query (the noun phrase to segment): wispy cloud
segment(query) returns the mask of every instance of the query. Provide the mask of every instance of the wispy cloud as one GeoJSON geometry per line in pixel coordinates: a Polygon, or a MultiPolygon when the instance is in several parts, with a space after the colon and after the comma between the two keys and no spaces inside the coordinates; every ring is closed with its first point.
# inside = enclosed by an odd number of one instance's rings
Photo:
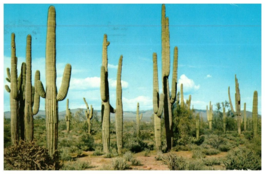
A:
{"type": "Polygon", "coordinates": [[[118,67],[117,65],[108,64],[108,68],[115,69],[119,68],[118,67]]]}
{"type": "Polygon", "coordinates": [[[209,73],[205,78],[211,78],[212,77],[209,73]]]}
{"type": "Polygon", "coordinates": [[[195,91],[193,90],[198,90],[200,87],[200,85],[196,85],[194,81],[193,80],[188,78],[185,74],[182,74],[180,77],[179,81],[178,79],[178,88],[180,88],[180,85],[183,84],[183,90],[185,93],[188,92],[195,91]]]}
{"type": "Polygon", "coordinates": [[[139,102],[140,110],[143,110],[152,109],[152,99],[150,97],[144,96],[139,96],[137,97],[129,99],[124,97],[123,98],[123,105],[126,107],[123,109],[128,110],[136,110],[137,103],[139,102]]]}

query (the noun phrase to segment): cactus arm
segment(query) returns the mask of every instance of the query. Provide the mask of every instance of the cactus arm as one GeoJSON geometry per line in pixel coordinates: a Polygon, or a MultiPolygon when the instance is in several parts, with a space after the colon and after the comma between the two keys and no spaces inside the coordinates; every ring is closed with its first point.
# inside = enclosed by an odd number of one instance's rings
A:
{"type": "Polygon", "coordinates": [[[164,96],[163,92],[160,96],[159,108],[157,113],[156,113],[159,118],[162,114],[164,106],[164,96]]]}
{"type": "Polygon", "coordinates": [[[180,102],[180,92],[178,90],[177,97],[177,101],[176,99],[178,105],[180,102]]]}
{"type": "Polygon", "coordinates": [[[65,67],[63,76],[61,86],[59,91],[57,95],[57,101],[61,101],[64,100],[68,92],[70,82],[71,74],[71,65],[69,64],[68,63],[65,67]]]}
{"type": "Polygon", "coordinates": [[[46,98],[46,93],[43,86],[42,82],[39,80],[36,82],[36,90],[39,95],[43,98],[46,98]]]}
{"type": "Polygon", "coordinates": [[[143,114],[140,114],[139,120],[140,119],[141,120],[143,116],[143,114]]]}
{"type": "Polygon", "coordinates": [[[107,41],[107,36],[108,35],[104,34],[103,45],[102,50],[103,48],[102,53],[103,53],[102,58],[102,66],[106,67],[105,68],[105,72],[109,71],[108,70],[107,68],[108,66],[108,60],[107,53],[107,49],[110,43],[111,42],[107,41]]]}
{"type": "Polygon", "coordinates": [[[101,97],[102,101],[106,102],[108,99],[107,94],[106,96],[107,92],[107,88],[106,79],[107,79],[106,75],[107,75],[105,71],[105,67],[103,66],[101,66],[101,76],[100,85],[100,89],[101,97]]]}
{"type": "Polygon", "coordinates": [[[156,89],[154,89],[153,92],[153,107],[154,113],[157,113],[159,108],[158,105],[159,98],[158,93],[156,89]]]}
{"type": "Polygon", "coordinates": [[[84,101],[86,105],[87,109],[89,109],[88,103],[87,103],[85,98],[83,98],[84,101]]]}
{"type": "Polygon", "coordinates": [[[40,72],[38,69],[35,73],[35,80],[34,95],[34,100],[33,111],[33,115],[36,115],[39,111],[40,100],[40,96],[37,91],[37,81],[40,80],[40,72]]]}
{"type": "Polygon", "coordinates": [[[10,81],[11,77],[10,72],[10,68],[8,68],[6,69],[7,75],[7,79],[6,77],[7,81],[11,82],[10,81]]]}
{"type": "Polygon", "coordinates": [[[10,89],[8,85],[5,85],[5,88],[8,93],[10,93],[11,90],[10,89]]]}
{"type": "Polygon", "coordinates": [[[228,92],[229,102],[231,109],[231,110],[234,114],[236,112],[234,111],[231,99],[230,92],[230,87],[228,87],[228,92]]]}
{"type": "Polygon", "coordinates": [[[171,97],[171,101],[170,101],[172,105],[174,103],[176,99],[177,85],[177,75],[178,59],[178,47],[175,47],[174,50],[173,68],[172,81],[171,97]]]}
{"type": "Polygon", "coordinates": [[[89,119],[91,120],[93,117],[93,112],[94,110],[91,104],[90,106],[90,110],[89,119]]]}
{"type": "Polygon", "coordinates": [[[114,109],[110,104],[110,113],[116,113],[116,109],[114,109]]]}

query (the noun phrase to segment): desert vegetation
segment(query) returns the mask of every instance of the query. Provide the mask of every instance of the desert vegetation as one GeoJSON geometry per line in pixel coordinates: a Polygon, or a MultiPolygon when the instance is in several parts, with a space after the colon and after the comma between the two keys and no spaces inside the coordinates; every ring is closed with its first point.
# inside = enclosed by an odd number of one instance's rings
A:
{"type": "Polygon", "coordinates": [[[27,35],[26,62],[21,65],[21,73],[18,77],[15,38],[15,34],[11,34],[11,69],[7,69],[8,81],[11,85],[5,87],[10,94],[11,119],[4,118],[4,170],[11,170],[261,170],[261,119],[258,115],[258,95],[256,90],[253,95],[253,108],[252,117],[246,117],[246,103],[244,103],[244,122],[241,117],[241,97],[238,80],[235,75],[235,110],[232,103],[229,89],[229,101],[213,104],[211,100],[206,110],[207,122],[191,105],[192,96],[190,94],[188,99],[184,99],[183,86],[177,92],[178,46],[173,47],[172,79],[169,85],[170,64],[170,42],[169,19],[166,15],[166,7],[162,5],[161,34],[162,90],[159,90],[158,77],[158,64],[157,53],[150,53],[153,60],[153,87],[150,92],[153,97],[153,111],[149,121],[143,121],[139,110],[142,106],[137,102],[136,119],[132,121],[124,120],[121,77],[123,72],[122,67],[123,56],[121,55],[118,61],[116,92],[116,106],[112,107],[110,103],[108,76],[108,48],[110,44],[107,34],[103,34],[102,58],[100,92],[101,101],[101,111],[94,110],[94,106],[89,106],[90,97],[81,99],[85,104],[84,108],[72,112],[70,108],[72,104],[71,98],[66,100],[66,114],[65,119],[59,119],[58,112],[58,102],[66,99],[71,78],[71,64],[66,64],[61,86],[57,91],[56,78],[56,14],[55,7],[51,6],[48,10],[47,29],[46,62],[46,85],[45,89],[40,79],[40,72],[36,70],[34,87],[31,82],[31,36],[27,35]],[[38,115],[40,98],[45,98],[45,118],[38,115]],[[115,113],[115,121],[110,118],[111,113],[115,113]]]}

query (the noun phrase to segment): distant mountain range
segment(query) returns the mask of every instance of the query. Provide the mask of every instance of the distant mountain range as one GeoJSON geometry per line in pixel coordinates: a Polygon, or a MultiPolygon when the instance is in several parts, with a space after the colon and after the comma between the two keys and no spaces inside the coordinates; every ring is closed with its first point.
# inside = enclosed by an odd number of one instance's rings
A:
{"type": "MultiPolygon", "coordinates": [[[[136,112],[134,111],[124,111],[124,121],[135,121],[136,119],[136,112]]],[[[139,111],[140,115],[142,112],[143,116],[142,121],[146,121],[147,122],[151,121],[151,118],[153,114],[153,110],[151,109],[152,110],[139,111]]],[[[207,119],[207,115],[206,110],[195,109],[195,113],[199,113],[199,115],[203,117],[204,121],[208,120],[207,119]]],[[[33,117],[39,116],[45,118],[45,111],[43,110],[39,110],[39,112],[33,117]]],[[[65,117],[66,111],[63,111],[59,112],[59,119],[65,119],[65,117]]],[[[74,114],[78,111],[82,110],[84,113],[85,109],[78,108],[76,109],[71,109],[71,112],[74,114]]],[[[10,111],[7,111],[3,113],[5,118],[10,118],[10,111]]],[[[252,116],[252,112],[248,111],[246,111],[247,118],[253,117],[252,116]]],[[[115,119],[115,114],[112,114],[111,112],[111,120],[114,121],[115,119]]],[[[100,110],[96,110],[99,117],[101,115],[101,111],[100,110]]],[[[241,115],[243,118],[243,111],[241,111],[241,115]]],[[[259,115],[260,117],[262,116],[260,115],[259,115]]],[[[214,112],[215,114],[215,111],[214,112]]]]}

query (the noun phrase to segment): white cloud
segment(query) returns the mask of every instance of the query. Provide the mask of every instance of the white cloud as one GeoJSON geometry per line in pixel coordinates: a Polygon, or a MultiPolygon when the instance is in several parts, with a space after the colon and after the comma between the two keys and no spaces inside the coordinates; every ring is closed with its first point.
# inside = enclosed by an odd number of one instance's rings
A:
{"type": "MultiPolygon", "coordinates": [[[[109,79],[109,84],[110,88],[116,88],[117,84],[117,80],[109,79]]],[[[127,88],[128,86],[128,82],[121,80],[122,89],[123,88],[127,88]]]]}
{"type": "Polygon", "coordinates": [[[180,85],[183,84],[183,91],[185,92],[189,92],[193,90],[198,90],[200,87],[200,85],[195,85],[195,82],[191,79],[190,79],[184,74],[183,73],[180,77],[180,79],[178,81],[178,87],[180,90],[180,85]]]}
{"type": "Polygon", "coordinates": [[[117,69],[118,66],[116,65],[108,64],[108,68],[117,69]]]}
{"type": "Polygon", "coordinates": [[[123,97],[123,104],[124,110],[132,110],[132,111],[136,110],[137,104],[139,101],[139,106],[140,110],[145,110],[152,109],[152,99],[146,96],[138,96],[138,97],[130,99],[123,97]]]}
{"type": "Polygon", "coordinates": [[[206,77],[207,78],[211,78],[212,77],[209,73],[206,77]]]}

